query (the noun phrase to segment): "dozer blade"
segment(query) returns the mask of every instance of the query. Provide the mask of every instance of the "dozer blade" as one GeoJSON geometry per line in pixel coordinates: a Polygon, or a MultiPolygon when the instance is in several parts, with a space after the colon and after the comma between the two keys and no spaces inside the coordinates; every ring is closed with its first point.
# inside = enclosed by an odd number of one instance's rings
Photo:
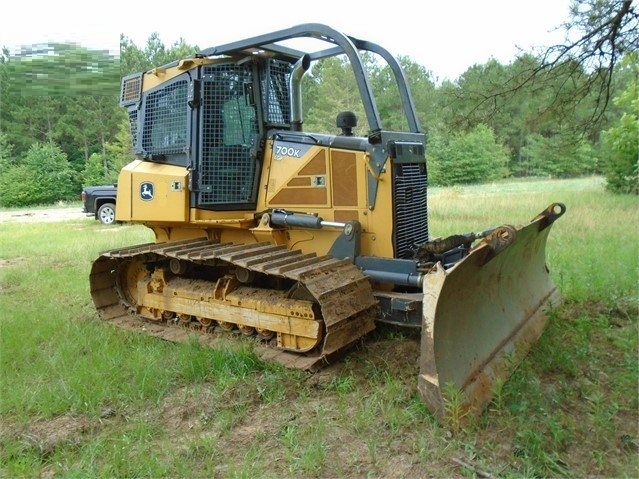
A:
{"type": "Polygon", "coordinates": [[[508,378],[542,333],[548,320],[547,311],[560,302],[560,296],[549,275],[545,260],[545,247],[551,224],[566,211],[564,204],[554,203],[523,228],[504,226],[498,228],[474,248],[463,260],[446,270],[439,264],[424,279],[423,323],[418,387],[423,398],[430,410],[440,418],[449,414],[451,406],[456,408],[455,414],[470,418],[481,413],[503,382],[508,378]]]}

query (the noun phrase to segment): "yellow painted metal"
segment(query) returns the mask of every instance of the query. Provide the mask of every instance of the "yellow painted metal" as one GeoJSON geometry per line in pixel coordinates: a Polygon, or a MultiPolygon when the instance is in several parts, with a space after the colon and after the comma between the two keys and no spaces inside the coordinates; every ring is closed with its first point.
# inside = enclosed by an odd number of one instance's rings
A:
{"type": "MultiPolygon", "coordinates": [[[[189,207],[188,172],[184,167],[135,160],[121,170],[118,182],[117,220],[140,222],[152,228],[158,241],[172,241],[209,236],[239,243],[254,242],[269,238],[274,242],[309,253],[327,254],[340,232],[336,229],[298,229],[269,231],[255,222],[254,212],[263,211],[273,207],[317,214],[325,220],[342,222],[346,219],[356,219],[362,225],[361,254],[389,258],[393,257],[392,244],[392,205],[385,201],[377,201],[374,209],[368,209],[366,177],[368,156],[364,153],[314,146],[301,158],[286,158],[274,160],[268,147],[261,179],[263,189],[255,211],[212,211],[189,207]],[[311,180],[320,173],[324,173],[327,178],[325,186],[286,186],[311,180]],[[343,193],[344,187],[334,189],[335,176],[347,174],[353,192],[343,193]],[[145,184],[153,185],[153,200],[141,196],[145,184]],[[344,171],[345,155],[350,158],[348,171],[344,171]],[[289,201],[273,203],[277,195],[289,201]],[[308,192],[321,191],[319,195],[308,192]],[[319,202],[313,203],[319,197],[319,202]]],[[[379,177],[378,198],[391,197],[391,174],[383,171],[379,177]]]]}
{"type": "Polygon", "coordinates": [[[274,208],[290,207],[298,210],[302,208],[331,208],[331,184],[327,181],[328,163],[327,147],[313,146],[300,157],[286,156],[280,156],[273,152],[266,153],[270,158],[270,172],[266,189],[266,208],[274,208]]]}
{"type": "Polygon", "coordinates": [[[129,305],[133,306],[137,305],[137,282],[146,276],[147,271],[143,263],[137,260],[130,260],[127,265],[118,272],[118,276],[116,280],[118,291],[121,296],[129,305]]]}
{"type": "MultiPolygon", "coordinates": [[[[265,162],[261,179],[262,190],[258,198],[257,211],[277,208],[315,213],[327,221],[341,221],[345,217],[356,219],[362,225],[361,254],[389,258],[393,258],[392,241],[392,233],[393,215],[391,202],[380,200],[392,197],[391,171],[383,171],[379,177],[377,202],[374,209],[369,209],[367,202],[368,192],[366,180],[368,153],[360,151],[352,151],[316,146],[312,146],[301,158],[287,157],[276,159],[273,150],[273,142],[268,142],[266,149],[265,162]],[[349,185],[355,194],[354,199],[344,200],[343,195],[334,185],[340,175],[350,174],[349,185]],[[309,186],[313,177],[322,174],[327,174],[325,196],[313,193],[322,187],[309,186]],[[348,163],[349,168],[345,170],[343,158],[348,155],[353,157],[353,161],[348,163]],[[279,197],[290,201],[284,202],[276,201],[279,197]],[[341,212],[342,217],[336,217],[337,211],[341,212]]],[[[289,239],[288,244],[305,252],[314,252],[326,254],[340,232],[335,230],[319,230],[297,229],[288,231],[289,239]]]]}
{"type": "MultiPolygon", "coordinates": [[[[388,161],[388,167],[378,176],[377,199],[374,209],[366,211],[368,227],[362,236],[361,250],[363,255],[366,255],[387,258],[393,258],[393,238],[392,240],[394,219],[393,214],[393,203],[389,200],[393,197],[392,190],[392,169],[388,161]]],[[[363,156],[364,167],[367,168],[368,158],[363,156]]]]}
{"type": "Polygon", "coordinates": [[[280,229],[276,229],[270,226],[270,214],[263,214],[257,227],[251,228],[251,232],[257,242],[266,241],[278,245],[286,245],[288,236],[287,231],[280,229]]]}
{"type": "Polygon", "coordinates": [[[132,203],[133,199],[131,195],[132,187],[132,179],[131,172],[143,162],[140,160],[134,160],[134,161],[125,166],[121,171],[118,178],[118,189],[116,207],[116,220],[123,222],[131,221],[132,215],[132,203]]]}
{"type": "Polygon", "coordinates": [[[121,221],[149,222],[153,221],[164,222],[177,222],[184,223],[188,221],[188,193],[187,170],[183,167],[146,162],[136,160],[123,168],[120,173],[118,181],[118,194],[116,218],[121,221]]]}
{"type": "Polygon", "coordinates": [[[125,270],[127,277],[134,281],[128,289],[136,292],[135,304],[140,315],[149,319],[158,320],[166,316],[166,312],[172,312],[186,318],[195,317],[202,324],[210,324],[214,320],[230,330],[234,325],[245,330],[269,330],[277,333],[278,347],[282,349],[303,352],[313,349],[323,337],[321,323],[316,319],[312,301],[287,298],[286,293],[240,285],[233,277],[220,278],[214,286],[210,281],[184,278],[173,275],[165,269],[159,267],[149,276],[138,277],[138,269],[134,264],[125,270]]]}
{"type": "Polygon", "coordinates": [[[543,332],[550,310],[559,303],[560,297],[546,267],[545,256],[546,243],[552,221],[565,212],[565,206],[556,204],[551,206],[524,228],[505,227],[506,236],[501,244],[480,243],[467,257],[446,271],[439,265],[424,278],[423,322],[418,386],[423,398],[431,410],[442,416],[446,415],[451,404],[460,409],[455,414],[472,416],[481,412],[504,380],[508,378],[543,332]],[[457,393],[461,393],[454,401],[449,402],[457,393]]]}
{"type": "Polygon", "coordinates": [[[204,65],[216,63],[221,60],[206,58],[192,58],[190,59],[181,61],[175,66],[168,68],[155,68],[145,73],[143,77],[143,91],[148,91],[178,76],[188,70],[204,65]]]}

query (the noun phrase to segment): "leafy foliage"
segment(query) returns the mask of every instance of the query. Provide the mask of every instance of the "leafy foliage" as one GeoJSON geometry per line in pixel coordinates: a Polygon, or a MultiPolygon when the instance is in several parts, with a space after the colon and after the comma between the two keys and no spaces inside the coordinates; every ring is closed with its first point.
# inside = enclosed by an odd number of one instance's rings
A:
{"type": "Polygon", "coordinates": [[[623,111],[621,118],[603,133],[601,153],[603,158],[608,189],[615,192],[639,194],[639,87],[637,80],[638,69],[635,56],[634,61],[629,62],[629,67],[634,73],[632,80],[627,87],[613,102],[623,111]]]}
{"type": "Polygon", "coordinates": [[[0,178],[3,188],[0,204],[7,206],[52,202],[68,198],[77,198],[82,184],[116,182],[119,169],[132,158],[130,136],[125,112],[118,106],[121,66],[129,68],[133,66],[142,70],[150,67],[154,61],[167,62],[198,50],[181,42],[166,50],[156,34],[149,39],[146,50],[141,50],[123,39],[123,57],[119,59],[103,51],[89,50],[74,44],[53,44],[34,46],[13,56],[4,48],[0,65],[0,178]],[[29,165],[30,159],[36,157],[44,163],[40,166],[29,165]],[[56,146],[57,150],[43,153],[43,145],[56,146]],[[59,167],[59,171],[49,168],[50,160],[59,167]],[[50,172],[50,178],[43,178],[44,172],[50,172]],[[60,153],[65,157],[63,162],[59,157],[60,153]]]}
{"type": "Polygon", "coordinates": [[[35,143],[29,150],[24,160],[15,166],[0,173],[0,206],[25,206],[52,203],[61,199],[72,199],[77,197],[73,182],[74,173],[70,166],[65,154],[57,145],[35,143]]]}
{"type": "Polygon", "coordinates": [[[24,51],[18,56],[9,56],[0,66],[0,101],[3,106],[0,110],[0,129],[7,137],[7,141],[15,146],[11,154],[23,156],[35,142],[53,142],[59,145],[77,170],[81,169],[91,153],[102,150],[104,143],[117,129],[118,120],[122,114],[116,107],[119,89],[119,61],[106,52],[89,50],[72,44],[53,44],[24,51]]]}
{"type": "Polygon", "coordinates": [[[131,137],[128,120],[126,118],[121,122],[119,131],[115,136],[114,141],[105,143],[105,153],[94,153],[89,158],[82,173],[82,180],[84,185],[113,184],[117,183],[118,175],[122,167],[128,163],[134,158],[131,149],[131,137]]]}
{"type": "Polygon", "coordinates": [[[597,159],[591,144],[583,139],[576,140],[568,135],[557,135],[546,137],[539,134],[534,134],[527,137],[527,143],[521,149],[521,153],[516,172],[517,176],[546,176],[558,178],[574,177],[581,175],[592,174],[597,171],[597,159]]]}
{"type": "MultiPolygon", "coordinates": [[[[428,135],[430,183],[449,184],[488,181],[510,175],[521,176],[537,175],[566,177],[605,172],[611,190],[636,191],[636,102],[636,72],[627,65],[636,64],[638,37],[636,6],[629,0],[575,0],[565,27],[569,41],[538,53],[526,52],[507,65],[494,60],[470,67],[459,79],[436,85],[430,72],[406,56],[398,59],[406,74],[421,127],[428,135]],[[618,100],[607,102],[610,95],[618,100]]],[[[8,178],[8,170],[18,167],[34,144],[56,144],[67,157],[75,192],[84,184],[116,182],[118,170],[132,158],[126,115],[117,103],[121,75],[145,71],[194,54],[201,49],[182,40],[166,47],[156,31],[141,48],[124,35],[120,35],[120,58],[72,44],[38,45],[14,55],[3,47],[0,63],[0,174],[8,178]]],[[[336,134],[335,118],[340,111],[354,111],[360,122],[353,133],[366,137],[369,130],[355,80],[344,56],[317,61],[303,80],[304,130],[336,134]]],[[[390,69],[367,52],[363,58],[384,130],[404,130],[406,123],[390,69]]],[[[13,172],[13,181],[23,181],[30,173],[22,169],[13,172]]]]}
{"type": "Polygon", "coordinates": [[[89,158],[82,173],[83,185],[99,185],[104,183],[108,183],[105,178],[108,174],[108,165],[106,156],[100,153],[93,153],[89,158]]]}
{"type": "Polygon", "coordinates": [[[366,134],[366,120],[354,76],[345,58],[332,57],[319,62],[314,66],[310,75],[303,80],[308,91],[304,99],[305,117],[304,130],[337,134],[336,117],[339,112],[346,111],[353,111],[358,118],[358,127],[353,130],[355,135],[366,134]]]}
{"type": "Polygon", "coordinates": [[[513,74],[503,76],[496,88],[488,89],[478,105],[497,110],[504,100],[509,101],[521,91],[542,91],[542,97],[538,103],[541,116],[550,118],[555,122],[567,123],[574,128],[574,136],[581,134],[587,137],[600,131],[606,125],[610,99],[615,96],[615,70],[626,54],[636,51],[639,44],[639,14],[632,0],[571,0],[569,19],[562,25],[565,32],[565,43],[550,46],[537,54],[531,53],[535,61],[513,74]]]}
{"type": "Polygon", "coordinates": [[[0,171],[4,170],[12,165],[12,154],[13,146],[8,141],[7,135],[0,131],[0,171]]]}
{"type": "Polygon", "coordinates": [[[613,74],[615,67],[627,52],[636,50],[639,40],[639,13],[631,0],[573,0],[570,7],[571,18],[564,26],[567,32],[567,37],[575,39],[549,48],[543,57],[541,69],[554,68],[562,64],[569,67],[563,76],[586,80],[578,82],[582,85],[575,90],[573,98],[584,99],[596,94],[596,101],[590,118],[594,121],[600,120],[605,111],[612,94],[613,74]]]}
{"type": "Polygon", "coordinates": [[[431,144],[428,156],[430,168],[430,180],[432,184],[445,186],[464,183],[476,183],[487,182],[506,177],[508,173],[507,165],[508,159],[508,152],[506,147],[499,143],[491,129],[485,125],[480,124],[467,133],[462,132],[448,137],[439,136],[435,132],[431,137],[431,144]]]}
{"type": "Polygon", "coordinates": [[[122,34],[120,37],[120,49],[121,75],[124,76],[134,73],[145,71],[197,53],[200,49],[196,46],[192,46],[187,44],[184,39],[180,39],[167,49],[161,40],[158,32],[154,32],[150,36],[144,49],[141,49],[132,42],[129,38],[122,34]]]}

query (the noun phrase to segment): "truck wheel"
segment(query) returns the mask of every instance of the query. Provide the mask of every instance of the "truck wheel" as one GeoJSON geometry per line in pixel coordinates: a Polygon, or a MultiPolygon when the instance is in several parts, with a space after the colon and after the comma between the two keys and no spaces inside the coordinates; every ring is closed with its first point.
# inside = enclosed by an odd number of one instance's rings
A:
{"type": "Polygon", "coordinates": [[[115,204],[111,203],[106,203],[99,207],[97,213],[97,217],[102,223],[106,225],[112,225],[115,221],[115,204]]]}

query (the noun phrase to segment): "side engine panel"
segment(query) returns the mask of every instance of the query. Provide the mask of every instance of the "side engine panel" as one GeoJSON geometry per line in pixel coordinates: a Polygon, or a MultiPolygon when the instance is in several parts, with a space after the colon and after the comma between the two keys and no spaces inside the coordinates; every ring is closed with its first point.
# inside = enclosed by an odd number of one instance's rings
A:
{"type": "Polygon", "coordinates": [[[118,181],[118,199],[116,217],[118,221],[155,222],[173,222],[186,223],[189,219],[189,199],[186,168],[178,166],[158,164],[137,160],[122,168],[118,181]]]}

